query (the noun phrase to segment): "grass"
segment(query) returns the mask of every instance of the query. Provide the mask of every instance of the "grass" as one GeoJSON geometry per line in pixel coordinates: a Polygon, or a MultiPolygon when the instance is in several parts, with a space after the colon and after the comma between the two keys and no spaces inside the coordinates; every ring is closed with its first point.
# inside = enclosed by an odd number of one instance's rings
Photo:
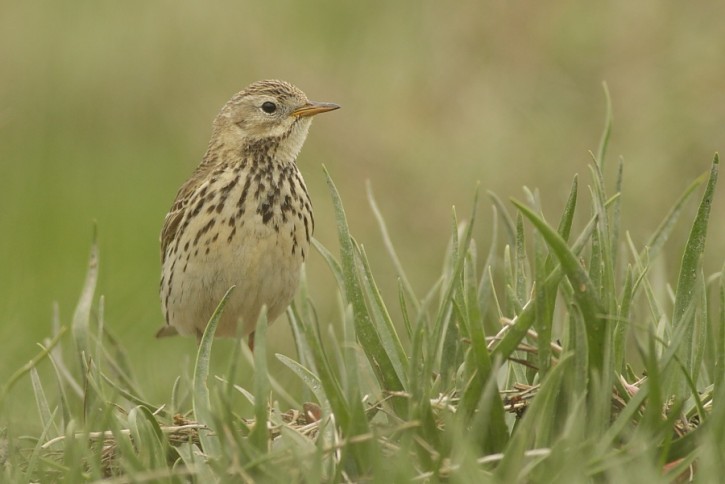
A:
{"type": "Polygon", "coordinates": [[[209,482],[228,481],[357,482],[361,481],[544,482],[680,482],[692,475],[704,482],[717,480],[724,459],[725,409],[712,403],[725,395],[725,278],[722,272],[707,272],[702,263],[719,163],[716,155],[709,173],[689,185],[644,246],[638,247],[621,226],[623,167],[619,164],[612,194],[603,176],[610,123],[590,167],[588,193],[580,194],[579,177],[574,177],[568,202],[556,225],[547,221],[538,192],[525,190],[526,201],[512,200],[513,210],[492,193],[494,220],[489,253],[482,258],[473,234],[480,202],[476,193],[471,214],[464,222],[454,208],[451,217],[451,236],[440,277],[422,298],[414,292],[370,190],[369,200],[400,283],[397,302],[384,301],[363,247],[351,235],[341,197],[328,174],[327,181],[335,211],[340,249],[339,257],[316,241],[315,246],[327,263],[339,287],[340,313],[334,325],[325,325],[318,318],[305,281],[287,315],[297,354],[267,356],[265,316],[258,322],[255,354],[237,343],[224,376],[211,375],[215,326],[226,299],[222,300],[201,341],[192,372],[180,374],[167,401],[150,403],[134,377],[125,352],[104,326],[104,299],[95,295],[98,272],[98,249],[94,239],[87,276],[69,331],[57,322],[35,358],[12,375],[0,392],[3,403],[12,397],[15,382],[29,377],[35,397],[39,434],[17,436],[12,425],[2,431],[0,454],[5,481],[209,482]],[[658,256],[699,189],[702,193],[674,287],[657,269],[658,256]],[[267,368],[273,356],[304,383],[300,391],[287,391],[267,368]],[[240,388],[235,377],[253,366],[252,388],[240,388]],[[241,415],[239,399],[247,400],[253,412],[241,415]],[[499,230],[505,235],[506,245],[498,247],[499,230]],[[45,378],[38,369],[42,364],[51,367],[45,378]]]}

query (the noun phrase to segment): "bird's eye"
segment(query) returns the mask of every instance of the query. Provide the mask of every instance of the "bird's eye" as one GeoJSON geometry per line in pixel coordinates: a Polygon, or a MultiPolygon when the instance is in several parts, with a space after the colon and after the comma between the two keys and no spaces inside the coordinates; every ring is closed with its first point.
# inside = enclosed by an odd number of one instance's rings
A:
{"type": "Polygon", "coordinates": [[[277,107],[275,103],[268,101],[263,103],[261,107],[264,112],[268,114],[272,114],[273,113],[277,110],[277,107]]]}

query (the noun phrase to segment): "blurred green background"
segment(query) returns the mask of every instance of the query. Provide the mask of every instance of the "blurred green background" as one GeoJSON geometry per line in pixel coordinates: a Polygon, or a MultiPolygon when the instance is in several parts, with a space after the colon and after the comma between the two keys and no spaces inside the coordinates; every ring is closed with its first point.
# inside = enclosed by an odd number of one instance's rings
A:
{"type": "MultiPolygon", "coordinates": [[[[299,161],[315,205],[318,239],[336,252],[333,214],[320,164],[327,165],[345,201],[353,233],[365,245],[380,283],[393,305],[396,283],[365,196],[365,180],[370,180],[416,290],[423,295],[438,274],[449,234],[451,205],[467,215],[477,180],[503,198],[522,197],[522,185],[540,189],[550,221],[558,218],[575,172],[587,184],[589,151],[596,149],[605,116],[601,81],[609,83],[615,116],[608,167],[613,169],[620,154],[625,158],[624,224],[642,244],[687,184],[708,169],[713,153],[722,147],[725,112],[725,4],[657,1],[447,2],[334,1],[206,2],[179,1],[75,2],[3,0],[0,7],[0,382],[37,352],[36,343],[49,334],[53,302],[58,301],[62,323],[68,325],[83,281],[93,222],[97,220],[101,252],[100,293],[106,296],[106,324],[127,348],[141,380],[155,382],[151,399],[164,401],[186,355],[191,358],[197,345],[190,339],[156,341],[152,334],[162,322],[158,299],[160,226],[177,190],[201,158],[209,138],[211,121],[226,99],[255,79],[280,78],[296,83],[312,99],[340,103],[344,109],[317,119],[299,161]]],[[[330,289],[333,282],[318,254],[313,252],[306,270],[323,323],[335,324],[337,298],[330,289]]],[[[708,246],[708,263],[718,270],[725,246],[723,189],[718,192],[708,246]]],[[[282,318],[271,331],[270,351],[290,353],[287,323],[282,318]]],[[[490,211],[485,208],[476,235],[482,250],[487,247],[490,211]]],[[[679,254],[689,227],[681,222],[670,244],[669,254],[679,254]]],[[[16,406],[24,406],[29,384],[16,389],[16,406]]],[[[677,259],[666,262],[674,271],[677,259]]]]}

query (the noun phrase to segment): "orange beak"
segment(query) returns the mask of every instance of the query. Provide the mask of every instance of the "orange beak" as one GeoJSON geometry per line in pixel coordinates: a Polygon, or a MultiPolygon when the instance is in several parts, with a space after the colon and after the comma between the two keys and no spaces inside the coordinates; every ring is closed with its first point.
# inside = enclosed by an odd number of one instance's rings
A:
{"type": "Polygon", "coordinates": [[[292,116],[303,117],[314,116],[314,115],[338,109],[341,107],[336,104],[332,103],[309,101],[308,103],[298,108],[291,113],[292,116]]]}

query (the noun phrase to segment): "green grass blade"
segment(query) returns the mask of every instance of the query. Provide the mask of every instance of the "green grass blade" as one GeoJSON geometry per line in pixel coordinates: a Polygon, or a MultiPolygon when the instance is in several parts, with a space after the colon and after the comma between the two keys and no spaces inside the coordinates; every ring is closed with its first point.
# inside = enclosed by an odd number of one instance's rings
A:
{"type": "Polygon", "coordinates": [[[697,278],[700,261],[704,250],[710,211],[718,176],[719,162],[719,157],[716,155],[713,161],[706,189],[702,199],[685,248],[682,259],[675,298],[675,305],[673,313],[673,321],[675,325],[680,324],[683,315],[691,303],[697,278]]]}
{"type": "Polygon", "coordinates": [[[412,338],[413,330],[405,296],[405,290],[403,287],[402,282],[398,281],[398,298],[401,314],[406,334],[409,342],[412,338]]]}
{"type": "Polygon", "coordinates": [[[557,366],[550,371],[538,392],[536,398],[527,410],[507,446],[502,460],[495,472],[499,482],[521,482],[520,474],[525,451],[536,435],[536,428],[542,423],[547,421],[551,418],[553,406],[558,399],[563,378],[572,366],[573,359],[570,355],[562,358],[557,366]]]}
{"type": "MultiPolygon", "coordinates": [[[[343,435],[353,438],[370,433],[370,429],[365,411],[365,404],[362,397],[363,392],[362,386],[361,370],[358,357],[360,349],[355,336],[356,325],[354,313],[348,310],[345,314],[343,321],[343,336],[341,348],[341,353],[344,371],[344,377],[345,391],[350,410],[350,418],[346,427],[342,427],[343,435]]],[[[346,465],[354,465],[357,473],[368,473],[374,461],[374,447],[369,440],[364,440],[356,445],[349,446],[347,453],[350,457],[346,465]]],[[[393,408],[402,409],[405,402],[401,399],[396,399],[393,408]]]]}
{"type": "Polygon", "coordinates": [[[333,255],[325,246],[320,243],[317,239],[313,238],[312,240],[312,244],[325,261],[331,270],[339,288],[345,287],[345,281],[342,269],[339,263],[335,259],[333,255]]]}
{"type": "Polygon", "coordinates": [[[327,400],[322,384],[318,376],[298,362],[282,354],[275,354],[275,357],[301,379],[314,395],[320,405],[326,404],[327,400]]]}
{"type": "Polygon", "coordinates": [[[612,103],[607,83],[603,81],[602,85],[605,97],[606,108],[605,115],[605,123],[603,132],[600,141],[596,157],[596,162],[603,171],[604,166],[604,162],[610,138],[613,118],[612,103]]]}
{"type": "Polygon", "coordinates": [[[254,405],[255,413],[255,425],[249,437],[251,444],[263,453],[267,451],[269,434],[267,425],[268,417],[268,396],[270,392],[270,387],[268,374],[267,361],[266,336],[268,327],[267,320],[266,307],[259,316],[255,331],[254,370],[254,385],[255,401],[254,405]]]}
{"type": "Polygon", "coordinates": [[[715,327],[719,328],[715,331],[716,337],[716,350],[717,354],[715,360],[715,373],[713,377],[713,381],[715,386],[715,393],[722,393],[725,388],[725,264],[720,271],[719,284],[719,324],[715,327]]]}
{"type": "MultiPolygon", "coordinates": [[[[680,360],[688,364],[692,361],[693,345],[695,341],[694,318],[685,318],[689,308],[696,304],[697,300],[696,289],[701,262],[704,251],[710,212],[718,176],[719,158],[716,154],[712,163],[709,179],[689,236],[684,252],[681,263],[672,318],[673,329],[685,325],[689,327],[678,353],[680,360]]],[[[681,383],[676,384],[676,394],[683,398],[687,396],[688,389],[681,383]]]]}
{"type": "Polygon", "coordinates": [[[644,249],[640,254],[640,257],[644,258],[644,250],[648,252],[650,258],[656,257],[668,239],[688,200],[694,194],[696,189],[706,180],[704,175],[691,182],[670,210],[654,232],[649,238],[644,249]]]}
{"type": "Polygon", "coordinates": [[[516,239],[516,226],[504,203],[494,192],[488,191],[487,193],[493,202],[495,207],[500,214],[508,238],[509,244],[513,244],[516,239]]]}
{"type": "Polygon", "coordinates": [[[172,387],[169,410],[169,415],[174,415],[180,413],[182,402],[182,398],[181,394],[182,388],[181,376],[177,376],[172,387]]]}
{"type": "Polygon", "coordinates": [[[562,237],[550,227],[530,209],[516,200],[511,201],[537,229],[542,235],[559,260],[563,270],[574,288],[574,295],[586,323],[586,330],[590,359],[593,370],[599,372],[603,370],[604,359],[603,349],[601,345],[604,340],[604,322],[601,318],[602,314],[601,305],[596,295],[595,289],[585,270],[580,264],[576,255],[571,251],[562,237]]]}
{"type": "Polygon", "coordinates": [[[348,423],[350,419],[350,408],[343,391],[340,379],[336,373],[337,365],[333,367],[321,338],[318,324],[312,324],[312,321],[308,321],[307,324],[301,324],[298,316],[296,316],[298,322],[296,324],[302,331],[319,379],[324,391],[325,399],[328,401],[337,421],[341,427],[345,427],[348,423]]]}
{"type": "MultiPolygon", "coordinates": [[[[504,359],[508,359],[523,339],[535,321],[535,305],[529,302],[524,307],[520,314],[514,318],[514,324],[509,329],[501,340],[493,347],[492,358],[499,356],[504,359]]],[[[590,220],[572,246],[572,252],[576,255],[580,253],[586,243],[591,237],[595,228],[597,217],[595,216],[590,220]]],[[[558,287],[563,276],[561,272],[558,268],[554,268],[546,278],[545,282],[548,294],[555,294],[558,287]]]]}
{"type": "Polygon", "coordinates": [[[462,237],[459,241],[458,232],[458,225],[455,206],[452,211],[452,240],[450,246],[450,254],[447,267],[439,306],[433,328],[431,343],[437,348],[431,353],[438,356],[434,359],[439,362],[445,331],[449,322],[447,316],[450,312],[451,305],[454,300],[454,294],[464,270],[466,259],[471,243],[478,202],[478,191],[476,189],[470,222],[466,226],[462,237]]]}
{"type": "Polygon", "coordinates": [[[510,245],[507,245],[504,249],[503,263],[504,271],[505,310],[507,314],[519,314],[524,303],[524,301],[518,301],[516,295],[515,287],[516,273],[516,267],[511,252],[512,250],[510,245]]]}
{"type": "Polygon", "coordinates": [[[516,312],[517,313],[528,297],[528,293],[529,289],[526,281],[530,279],[527,269],[528,265],[528,261],[526,249],[526,244],[522,218],[519,212],[516,218],[516,242],[514,250],[514,254],[515,262],[513,266],[514,270],[514,291],[517,305],[516,312]]]}
{"type": "Polygon", "coordinates": [[[356,245],[356,253],[361,264],[362,287],[369,302],[370,312],[376,323],[381,342],[384,347],[401,383],[406,387],[407,363],[407,356],[404,350],[391,317],[386,307],[369,265],[368,259],[363,247],[356,245]]]}
{"type": "Polygon", "coordinates": [[[636,286],[634,281],[632,265],[629,265],[625,274],[624,283],[618,309],[617,319],[613,335],[613,360],[615,371],[623,371],[625,363],[625,345],[628,332],[631,307],[636,286]]]}
{"type": "Polygon", "coordinates": [[[417,312],[420,309],[417,297],[400,261],[390,236],[383,216],[375,200],[370,181],[368,180],[366,184],[367,197],[375,218],[378,224],[381,235],[386,249],[408,298],[414,305],[417,312]]]}
{"type": "MultiPolygon", "coordinates": [[[[193,390],[192,400],[194,417],[197,422],[202,423],[211,428],[213,427],[213,415],[209,393],[208,382],[212,346],[215,332],[225,306],[235,286],[231,286],[225,293],[210,319],[206,327],[198,348],[194,370],[192,386],[193,390]]],[[[220,449],[218,438],[210,436],[205,431],[200,431],[199,436],[205,453],[210,456],[218,455],[220,449]]]]}
{"type": "MultiPolygon", "coordinates": [[[[119,465],[123,470],[124,474],[134,475],[144,472],[144,463],[142,459],[138,454],[137,449],[132,440],[131,434],[127,428],[121,428],[120,425],[124,425],[130,422],[124,423],[113,421],[109,422],[114,439],[118,457],[119,465]]],[[[72,442],[79,439],[68,439],[68,431],[65,439],[66,447],[65,453],[68,453],[68,442],[73,443],[87,445],[87,442],[72,442]]]]}
{"type": "Polygon", "coordinates": [[[624,163],[621,157],[619,161],[615,189],[615,193],[611,213],[610,238],[611,245],[610,248],[614,269],[619,256],[620,242],[619,244],[621,228],[622,193],[624,170],[624,163]]]}
{"type": "Polygon", "coordinates": [[[52,350],[56,347],[67,330],[65,327],[61,327],[57,334],[47,344],[40,352],[27,363],[13,373],[8,379],[0,391],[0,405],[2,405],[5,399],[12,388],[25,374],[29,372],[38,365],[38,363],[51,354],[52,350]]]}
{"type": "MultiPolygon", "coordinates": [[[[341,265],[343,274],[345,293],[353,308],[355,332],[384,390],[391,391],[403,391],[403,385],[398,376],[393,364],[382,343],[365,304],[364,297],[360,284],[355,259],[354,243],[350,234],[346,217],[339,194],[326,168],[324,170],[328,186],[334,205],[336,216],[341,255],[341,265]]],[[[402,408],[396,403],[397,399],[393,399],[393,405],[402,412],[402,408]]]]}
{"type": "Polygon", "coordinates": [[[287,310],[287,315],[296,349],[299,361],[302,365],[316,371],[314,364],[314,360],[308,339],[309,328],[318,326],[317,317],[310,299],[306,274],[303,269],[299,288],[297,302],[294,301],[287,310]]]}
{"type": "Polygon", "coordinates": [[[534,328],[538,336],[536,341],[537,349],[536,361],[539,377],[543,377],[549,371],[551,364],[551,345],[553,325],[553,317],[556,299],[556,291],[550,291],[550,287],[546,283],[546,276],[549,272],[547,268],[547,257],[544,250],[545,244],[539,232],[533,232],[535,257],[534,287],[535,319],[534,328]]]}
{"type": "Polygon", "coordinates": [[[707,341],[708,323],[709,317],[707,291],[704,274],[701,269],[699,272],[700,276],[697,290],[695,295],[699,300],[693,302],[699,308],[694,319],[691,337],[690,360],[686,362],[687,370],[686,376],[696,383],[698,381],[703,363],[707,341]]]}
{"type": "MultiPolygon", "coordinates": [[[[478,298],[484,318],[495,311],[491,308],[495,303],[492,301],[495,297],[495,292],[490,275],[490,271],[494,265],[497,257],[498,229],[498,212],[496,208],[492,206],[492,220],[490,240],[491,240],[489,250],[485,261],[483,265],[483,273],[479,283],[478,298]]],[[[498,323],[498,315],[492,317],[498,323]]]]}
{"type": "Polygon", "coordinates": [[[456,293],[456,313],[463,324],[471,340],[469,352],[466,359],[467,367],[471,378],[462,395],[458,410],[463,416],[470,417],[476,409],[485,384],[491,378],[492,364],[486,343],[479,307],[472,293],[474,285],[472,278],[472,264],[468,263],[464,272],[464,276],[460,281],[456,293]]]}
{"type": "Polygon", "coordinates": [[[129,427],[137,453],[143,464],[143,468],[147,470],[162,467],[166,467],[166,458],[168,451],[168,442],[163,433],[156,419],[145,406],[139,406],[134,408],[129,412],[128,419],[129,427]]]}
{"type": "MultiPolygon", "coordinates": [[[[495,365],[491,367],[480,390],[476,390],[479,397],[475,411],[467,418],[460,417],[461,427],[469,430],[467,438],[473,443],[485,454],[505,451],[509,440],[509,430],[506,423],[504,408],[499,392],[498,383],[495,376],[499,371],[498,361],[495,365]]],[[[477,379],[483,380],[482,376],[476,375],[470,383],[477,379]]]]}
{"type": "Polygon", "coordinates": [[[176,451],[180,458],[181,464],[177,473],[181,476],[190,476],[189,480],[179,479],[175,482],[211,483],[218,482],[219,478],[217,473],[214,468],[206,464],[206,459],[199,447],[190,442],[177,446],[176,451]]]}
{"type": "Polygon", "coordinates": [[[101,386],[101,375],[103,371],[103,341],[105,318],[105,298],[101,295],[98,300],[97,319],[97,330],[95,335],[95,351],[92,353],[96,367],[96,371],[93,373],[96,380],[96,385],[101,386]]]}
{"type": "Polygon", "coordinates": [[[557,230],[561,237],[566,241],[568,241],[570,234],[577,203],[578,189],[578,176],[575,175],[573,179],[572,186],[557,230]]]}
{"type": "Polygon", "coordinates": [[[96,225],[94,223],[93,230],[92,241],[86,277],[80,297],[74,312],[71,328],[77,350],[79,355],[85,354],[87,357],[91,355],[89,343],[90,317],[92,304],[98,278],[99,256],[96,225]]]}
{"type": "Polygon", "coordinates": [[[31,381],[41,423],[43,427],[48,429],[48,437],[53,438],[60,435],[60,431],[52,417],[55,413],[55,411],[51,411],[47,398],[38,374],[37,370],[34,366],[30,372],[31,381]]]}
{"type": "Polygon", "coordinates": [[[54,424],[55,416],[56,411],[53,411],[49,417],[47,424],[43,428],[42,432],[37,441],[30,456],[29,455],[27,466],[25,473],[25,478],[20,482],[36,482],[36,479],[32,478],[36,471],[36,467],[41,459],[42,447],[45,442],[46,442],[48,433],[54,424]]]}
{"type": "Polygon", "coordinates": [[[508,439],[508,429],[505,421],[503,405],[498,392],[496,376],[486,342],[482,316],[478,302],[476,282],[474,271],[475,263],[469,254],[468,262],[459,286],[459,291],[463,297],[462,318],[466,323],[471,341],[469,352],[466,362],[472,377],[463,392],[457,413],[466,420],[472,418],[476,409],[483,406],[486,410],[485,415],[486,424],[479,427],[480,431],[477,439],[485,452],[499,452],[503,450],[508,439]]]}
{"type": "Polygon", "coordinates": [[[607,201],[604,177],[599,165],[590,166],[594,183],[591,195],[594,212],[598,219],[597,229],[592,240],[592,262],[589,269],[590,278],[593,282],[595,289],[598,289],[598,295],[601,304],[608,314],[614,314],[616,301],[613,296],[615,292],[615,284],[614,273],[616,261],[614,257],[615,247],[619,242],[612,237],[611,223],[607,211],[608,206],[616,205],[620,197],[618,193],[607,201]]]}

